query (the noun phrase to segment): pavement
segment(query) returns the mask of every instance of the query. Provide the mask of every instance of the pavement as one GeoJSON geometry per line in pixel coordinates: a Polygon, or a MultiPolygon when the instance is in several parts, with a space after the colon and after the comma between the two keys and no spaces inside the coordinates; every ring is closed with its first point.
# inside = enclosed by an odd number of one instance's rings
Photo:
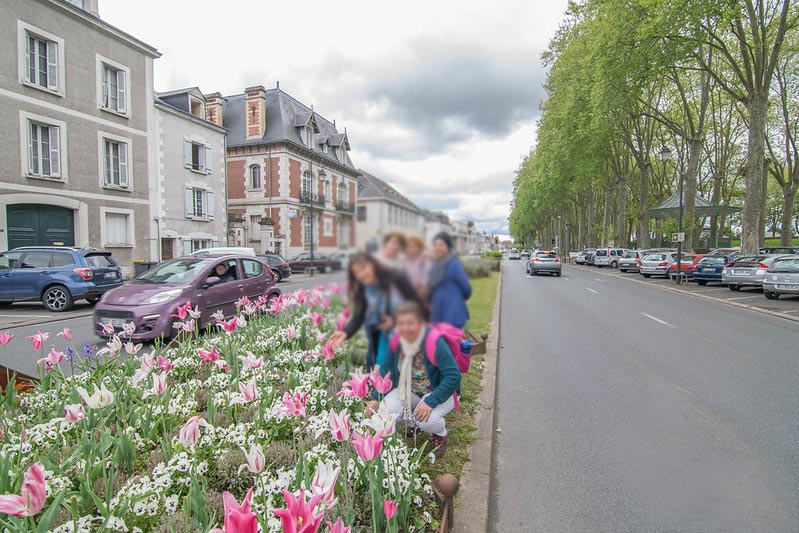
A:
{"type": "Polygon", "coordinates": [[[565,266],[563,277],[527,277],[522,261],[504,264],[494,447],[488,528],[495,533],[549,531],[799,531],[799,328],[795,322],[710,300],[575,267],[565,266]]]}
{"type": "MultiPolygon", "coordinates": [[[[8,366],[16,371],[33,376],[37,375],[35,362],[41,355],[34,353],[25,337],[35,334],[39,330],[51,333],[45,344],[47,352],[51,343],[63,352],[68,344],[55,334],[65,328],[71,328],[73,335],[72,344],[80,351],[84,344],[103,346],[106,341],[95,335],[93,323],[93,307],[84,301],[76,302],[74,309],[60,313],[53,313],[45,309],[43,305],[37,302],[21,303],[0,307],[0,331],[8,331],[15,337],[8,346],[8,366]]],[[[330,274],[318,274],[313,277],[297,274],[278,284],[279,288],[284,292],[290,292],[302,288],[311,288],[319,284],[334,281],[340,282],[344,280],[344,274],[339,272],[330,274]]],[[[68,365],[63,370],[70,372],[68,365]]],[[[4,360],[0,359],[0,364],[5,364],[4,360]]]]}

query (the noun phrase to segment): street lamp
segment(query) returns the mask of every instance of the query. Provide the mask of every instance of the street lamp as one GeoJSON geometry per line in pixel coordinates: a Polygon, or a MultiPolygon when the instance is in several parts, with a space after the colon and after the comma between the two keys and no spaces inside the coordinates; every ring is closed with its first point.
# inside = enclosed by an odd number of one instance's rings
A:
{"type": "MultiPolygon", "coordinates": [[[[319,188],[314,186],[317,184],[312,181],[312,190],[310,194],[310,247],[311,260],[310,264],[311,272],[315,271],[314,239],[314,225],[315,227],[313,212],[314,204],[320,196],[316,193],[312,192],[314,188],[318,189],[319,188]]],[[[326,178],[326,174],[323,168],[318,171],[319,183],[323,183],[326,178]]],[[[313,181],[313,172],[311,172],[311,178],[313,181]]]]}
{"type": "MultiPolygon", "coordinates": [[[[677,245],[676,283],[680,285],[682,278],[682,268],[681,264],[682,254],[682,244],[683,218],[683,177],[681,171],[678,176],[679,180],[678,193],[679,198],[678,219],[678,230],[679,238],[677,245]]],[[[666,162],[671,158],[671,150],[665,145],[660,148],[659,155],[664,164],[664,173],[665,171],[666,162]]]]}

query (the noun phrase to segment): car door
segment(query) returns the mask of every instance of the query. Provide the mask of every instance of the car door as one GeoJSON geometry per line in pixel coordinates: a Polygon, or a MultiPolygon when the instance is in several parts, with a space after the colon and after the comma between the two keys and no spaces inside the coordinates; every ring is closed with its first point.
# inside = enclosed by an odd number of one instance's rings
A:
{"type": "Polygon", "coordinates": [[[240,298],[242,289],[242,280],[240,274],[240,268],[236,259],[227,259],[214,264],[214,266],[202,280],[198,292],[199,298],[204,302],[203,315],[206,319],[221,308],[226,318],[235,315],[235,302],[240,298]],[[205,280],[209,277],[216,276],[215,272],[216,266],[221,263],[226,264],[231,275],[229,279],[223,280],[205,288],[205,280]]]}
{"type": "Polygon", "coordinates": [[[24,252],[21,258],[19,268],[13,271],[12,275],[13,281],[13,301],[38,300],[43,287],[49,280],[51,273],[51,251],[32,250],[24,252]]]}
{"type": "Polygon", "coordinates": [[[266,293],[272,281],[272,275],[268,268],[264,266],[262,262],[252,259],[241,259],[242,269],[244,279],[242,281],[242,296],[245,295],[251,299],[255,299],[266,293]]]}
{"type": "Polygon", "coordinates": [[[18,267],[22,253],[11,251],[0,254],[0,301],[8,302],[13,300],[13,289],[14,273],[18,267]]]}

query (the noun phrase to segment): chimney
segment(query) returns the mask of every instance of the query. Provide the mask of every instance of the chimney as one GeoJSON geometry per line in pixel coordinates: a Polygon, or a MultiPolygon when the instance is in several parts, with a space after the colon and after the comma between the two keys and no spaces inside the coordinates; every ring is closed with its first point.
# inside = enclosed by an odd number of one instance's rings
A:
{"type": "Polygon", "coordinates": [[[259,139],[264,137],[266,125],[266,89],[261,85],[245,88],[246,118],[246,139],[259,139]]]}
{"type": "Polygon", "coordinates": [[[219,126],[223,126],[223,102],[221,93],[217,92],[206,95],[206,106],[205,104],[206,120],[207,120],[219,126]]]}

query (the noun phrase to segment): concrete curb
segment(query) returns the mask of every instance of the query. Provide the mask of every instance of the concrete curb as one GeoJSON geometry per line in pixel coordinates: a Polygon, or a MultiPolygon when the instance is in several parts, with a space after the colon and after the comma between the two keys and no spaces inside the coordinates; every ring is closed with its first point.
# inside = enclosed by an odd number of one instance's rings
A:
{"type": "MultiPolygon", "coordinates": [[[[640,283],[663,290],[679,293],[696,298],[719,303],[767,315],[792,321],[799,322],[799,316],[788,315],[788,314],[730,300],[721,298],[717,298],[709,295],[697,293],[673,287],[649,283],[647,281],[621,276],[611,272],[603,272],[600,270],[592,271],[592,272],[615,278],[632,282],[640,283]]],[[[583,268],[575,265],[574,268],[583,268]]]]}
{"type": "Polygon", "coordinates": [[[475,423],[477,427],[477,440],[469,447],[469,460],[464,466],[463,476],[460,481],[461,488],[456,506],[453,533],[484,533],[488,531],[488,522],[492,469],[497,371],[500,341],[499,336],[503,269],[500,274],[487,347],[483,374],[481,382],[482,389],[478,401],[478,408],[475,414],[475,423]]]}

